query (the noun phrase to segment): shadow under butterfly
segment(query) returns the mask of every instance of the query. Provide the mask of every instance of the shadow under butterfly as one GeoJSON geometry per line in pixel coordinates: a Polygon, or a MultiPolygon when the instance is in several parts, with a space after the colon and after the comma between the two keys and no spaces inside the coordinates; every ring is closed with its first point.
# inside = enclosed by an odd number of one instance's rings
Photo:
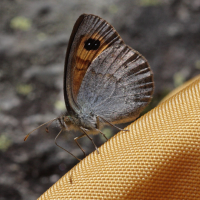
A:
{"type": "Polygon", "coordinates": [[[61,130],[55,138],[55,144],[79,160],[76,156],[57,144],[56,140],[63,130],[80,130],[83,134],[78,137],[73,138],[86,157],[85,151],[81,147],[77,140],[85,136],[87,136],[93,143],[97,152],[99,153],[98,149],[93,140],[89,135],[100,133],[107,139],[101,129],[106,123],[119,129],[114,124],[126,123],[135,120],[141,112],[148,104],[152,98],[154,88],[153,75],[147,60],[138,52],[127,46],[114,28],[108,22],[97,16],[89,14],[82,14],[78,19],[75,24],[70,38],[66,55],[64,71],[64,96],[66,108],[66,114],[43,124],[26,135],[24,142],[31,133],[43,125],[48,124],[46,130],[48,133],[48,128],[54,120],[58,120],[61,130]]]}

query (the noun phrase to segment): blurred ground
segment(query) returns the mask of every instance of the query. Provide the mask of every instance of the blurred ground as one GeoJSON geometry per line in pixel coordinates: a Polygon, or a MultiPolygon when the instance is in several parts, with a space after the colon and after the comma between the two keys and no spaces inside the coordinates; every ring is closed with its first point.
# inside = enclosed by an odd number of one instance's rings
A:
{"type": "MultiPolygon", "coordinates": [[[[59,130],[55,124],[50,129],[50,134],[46,133],[44,128],[34,132],[26,142],[22,141],[25,135],[40,124],[52,119],[64,112],[64,101],[62,88],[63,80],[63,72],[65,53],[73,25],[80,14],[85,13],[90,13],[98,15],[105,19],[115,27],[126,43],[144,55],[148,60],[154,73],[155,83],[155,90],[153,102],[147,110],[152,108],[171,90],[200,72],[200,0],[139,0],[135,1],[105,0],[98,1],[86,0],[82,1],[74,0],[42,0],[38,1],[24,0],[0,0],[0,7],[0,164],[0,200],[18,200],[27,199],[32,200],[37,198],[63,175],[77,163],[75,159],[54,145],[54,139],[59,130]]],[[[73,138],[81,133],[65,133],[57,140],[60,144],[79,157],[83,157],[81,152],[73,142],[73,138]]],[[[93,152],[94,148],[87,138],[80,141],[87,153],[93,152]]],[[[105,140],[99,136],[94,136],[95,141],[99,147],[105,140]]],[[[112,130],[107,128],[103,130],[109,138],[113,135],[112,130]]]]}

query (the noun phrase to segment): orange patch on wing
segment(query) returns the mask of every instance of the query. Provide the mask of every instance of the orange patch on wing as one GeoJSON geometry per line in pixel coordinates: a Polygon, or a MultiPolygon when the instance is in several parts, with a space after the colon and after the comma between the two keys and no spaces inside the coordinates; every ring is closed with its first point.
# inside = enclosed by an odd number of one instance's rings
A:
{"type": "Polygon", "coordinates": [[[82,71],[87,70],[87,69],[91,62],[91,60],[84,60],[79,57],[76,57],[76,66],[78,66],[74,69],[77,71],[82,71]],[[80,66],[82,67],[79,67],[80,66]]]}
{"type": "Polygon", "coordinates": [[[72,81],[73,93],[76,100],[78,93],[78,92],[80,88],[82,81],[88,68],[94,59],[104,51],[108,46],[104,39],[97,33],[98,34],[95,34],[90,37],[90,35],[86,35],[83,37],[82,38],[76,52],[75,66],[73,72],[73,83],[72,81]],[[89,51],[84,48],[85,43],[89,38],[93,39],[98,40],[100,41],[100,45],[98,49],[96,50],[89,50],[89,51]]]}

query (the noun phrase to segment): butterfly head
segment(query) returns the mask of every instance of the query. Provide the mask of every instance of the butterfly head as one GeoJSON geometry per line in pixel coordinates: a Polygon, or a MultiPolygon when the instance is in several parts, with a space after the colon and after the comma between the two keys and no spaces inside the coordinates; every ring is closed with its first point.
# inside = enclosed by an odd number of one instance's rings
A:
{"type": "Polygon", "coordinates": [[[64,115],[62,116],[61,116],[57,118],[59,125],[62,130],[68,130],[72,123],[70,119],[70,116],[64,115]]]}
{"type": "Polygon", "coordinates": [[[73,130],[77,129],[75,125],[77,124],[76,120],[77,122],[76,118],[71,116],[67,113],[66,114],[61,116],[57,118],[58,123],[61,129],[64,130],[68,131],[69,130],[73,130]]]}

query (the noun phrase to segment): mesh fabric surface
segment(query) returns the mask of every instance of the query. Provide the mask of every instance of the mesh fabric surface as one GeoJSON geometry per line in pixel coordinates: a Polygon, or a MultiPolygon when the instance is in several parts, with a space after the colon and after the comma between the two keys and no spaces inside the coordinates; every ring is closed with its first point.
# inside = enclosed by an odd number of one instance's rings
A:
{"type": "Polygon", "coordinates": [[[83,160],[67,173],[39,198],[39,200],[74,199],[134,199],[141,200],[158,199],[162,200],[169,199],[200,199],[200,76],[188,86],[162,103],[158,106],[126,128],[131,132],[120,132],[99,148],[100,154],[95,151],[83,160]]]}

